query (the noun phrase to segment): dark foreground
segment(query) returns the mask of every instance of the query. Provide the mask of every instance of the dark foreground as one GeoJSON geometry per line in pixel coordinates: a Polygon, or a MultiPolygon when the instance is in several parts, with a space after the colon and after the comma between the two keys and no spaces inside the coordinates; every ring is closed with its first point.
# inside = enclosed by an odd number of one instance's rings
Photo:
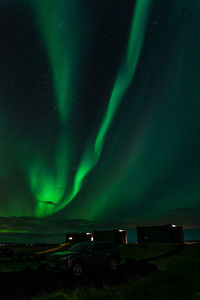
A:
{"type": "Polygon", "coordinates": [[[69,275],[49,272],[45,270],[45,265],[41,264],[38,269],[26,269],[22,271],[0,272],[1,294],[1,299],[5,299],[58,300],[107,300],[111,299],[118,300],[130,300],[134,299],[139,300],[149,299],[156,300],[196,300],[200,299],[200,243],[182,246],[156,245],[128,245],[122,248],[122,263],[116,273],[112,273],[107,271],[98,271],[86,274],[79,279],[69,275]]]}
{"type": "Polygon", "coordinates": [[[69,274],[52,272],[45,270],[42,268],[38,270],[26,270],[19,272],[0,272],[1,291],[1,295],[4,295],[3,299],[28,299],[35,295],[46,293],[51,293],[63,289],[73,289],[87,286],[93,288],[102,288],[106,285],[111,286],[115,285],[116,286],[124,283],[139,276],[148,276],[152,273],[157,271],[157,268],[155,264],[150,264],[147,262],[137,262],[131,258],[127,260],[127,263],[120,265],[117,271],[113,272],[105,270],[101,270],[94,272],[88,272],[84,274],[81,278],[76,278],[72,275],[69,274]]]}

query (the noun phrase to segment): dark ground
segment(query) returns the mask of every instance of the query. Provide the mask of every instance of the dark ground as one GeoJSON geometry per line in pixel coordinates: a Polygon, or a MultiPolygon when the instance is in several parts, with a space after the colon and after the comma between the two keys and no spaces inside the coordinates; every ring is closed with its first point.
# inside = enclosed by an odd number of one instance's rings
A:
{"type": "MultiPolygon", "coordinates": [[[[124,259],[118,270],[114,273],[110,272],[107,270],[96,270],[96,272],[88,272],[78,279],[69,274],[46,271],[45,264],[40,265],[39,269],[34,270],[27,266],[23,271],[1,272],[0,273],[1,295],[0,300],[14,299],[27,300],[34,296],[45,294],[50,294],[60,290],[72,290],[78,287],[97,288],[102,288],[106,286],[113,287],[111,286],[117,287],[124,283],[129,283],[131,279],[135,282],[142,277],[151,278],[150,275],[157,272],[158,277],[155,282],[157,287],[157,280],[161,287],[163,279],[165,285],[164,289],[166,289],[169,284],[165,281],[169,279],[170,286],[180,278],[180,285],[182,285],[180,275],[184,273],[190,274],[192,284],[190,289],[193,290],[193,284],[195,287],[195,291],[198,284],[194,283],[194,279],[197,278],[197,268],[199,248],[199,244],[192,245],[175,245],[171,248],[167,245],[162,246],[156,245],[142,245],[138,246],[132,245],[126,246],[124,249],[127,253],[122,255],[124,259]],[[136,259],[138,253],[142,253],[142,252],[151,254],[146,258],[136,259]],[[163,274],[167,274],[162,278],[160,270],[165,270],[163,274]],[[162,252],[161,248],[165,249],[165,246],[168,251],[162,252]],[[159,249],[156,254],[155,249],[159,249]]],[[[185,282],[190,283],[186,277],[185,282]]],[[[177,288],[175,285],[174,290],[174,294],[177,288]]],[[[176,298],[168,298],[172,300],[176,298]]]]}
{"type": "Polygon", "coordinates": [[[89,287],[100,288],[105,285],[117,285],[127,281],[138,276],[147,276],[153,272],[157,271],[156,265],[145,262],[137,262],[131,258],[127,260],[127,264],[120,265],[119,269],[114,273],[109,272],[105,270],[101,270],[94,272],[88,272],[84,274],[81,278],[76,278],[69,274],[65,274],[43,270],[27,270],[19,272],[0,272],[1,294],[5,296],[1,299],[29,299],[29,296],[37,295],[43,293],[50,293],[60,289],[72,288],[85,286],[89,287]]]}

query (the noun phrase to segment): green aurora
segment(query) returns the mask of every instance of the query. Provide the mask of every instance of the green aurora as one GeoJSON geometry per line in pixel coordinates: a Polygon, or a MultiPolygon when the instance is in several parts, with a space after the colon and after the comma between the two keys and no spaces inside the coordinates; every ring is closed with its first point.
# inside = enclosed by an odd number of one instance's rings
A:
{"type": "Polygon", "coordinates": [[[0,59],[1,92],[0,109],[1,113],[0,144],[0,183],[1,197],[0,202],[1,216],[27,216],[44,217],[56,215],[71,219],[104,220],[129,220],[133,217],[139,220],[146,220],[166,215],[168,211],[191,208],[199,211],[200,190],[199,186],[200,174],[200,69],[199,50],[200,6],[198,1],[174,0],[124,0],[99,1],[79,0],[39,0],[0,2],[1,36],[0,59]]]}

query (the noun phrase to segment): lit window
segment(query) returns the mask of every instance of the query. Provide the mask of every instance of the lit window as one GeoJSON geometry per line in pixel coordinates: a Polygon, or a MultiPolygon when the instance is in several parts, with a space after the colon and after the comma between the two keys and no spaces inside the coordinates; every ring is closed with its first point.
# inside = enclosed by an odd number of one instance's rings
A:
{"type": "Polygon", "coordinates": [[[72,240],[72,237],[69,237],[69,240],[72,240]]]}

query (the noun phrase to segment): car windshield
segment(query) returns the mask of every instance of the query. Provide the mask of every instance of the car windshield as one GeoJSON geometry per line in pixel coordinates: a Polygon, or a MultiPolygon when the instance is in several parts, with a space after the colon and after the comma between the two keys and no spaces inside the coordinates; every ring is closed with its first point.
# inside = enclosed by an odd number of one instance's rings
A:
{"type": "Polygon", "coordinates": [[[74,245],[69,248],[69,251],[76,252],[77,251],[78,252],[82,252],[86,250],[88,248],[89,244],[87,243],[78,243],[74,245]]]}

